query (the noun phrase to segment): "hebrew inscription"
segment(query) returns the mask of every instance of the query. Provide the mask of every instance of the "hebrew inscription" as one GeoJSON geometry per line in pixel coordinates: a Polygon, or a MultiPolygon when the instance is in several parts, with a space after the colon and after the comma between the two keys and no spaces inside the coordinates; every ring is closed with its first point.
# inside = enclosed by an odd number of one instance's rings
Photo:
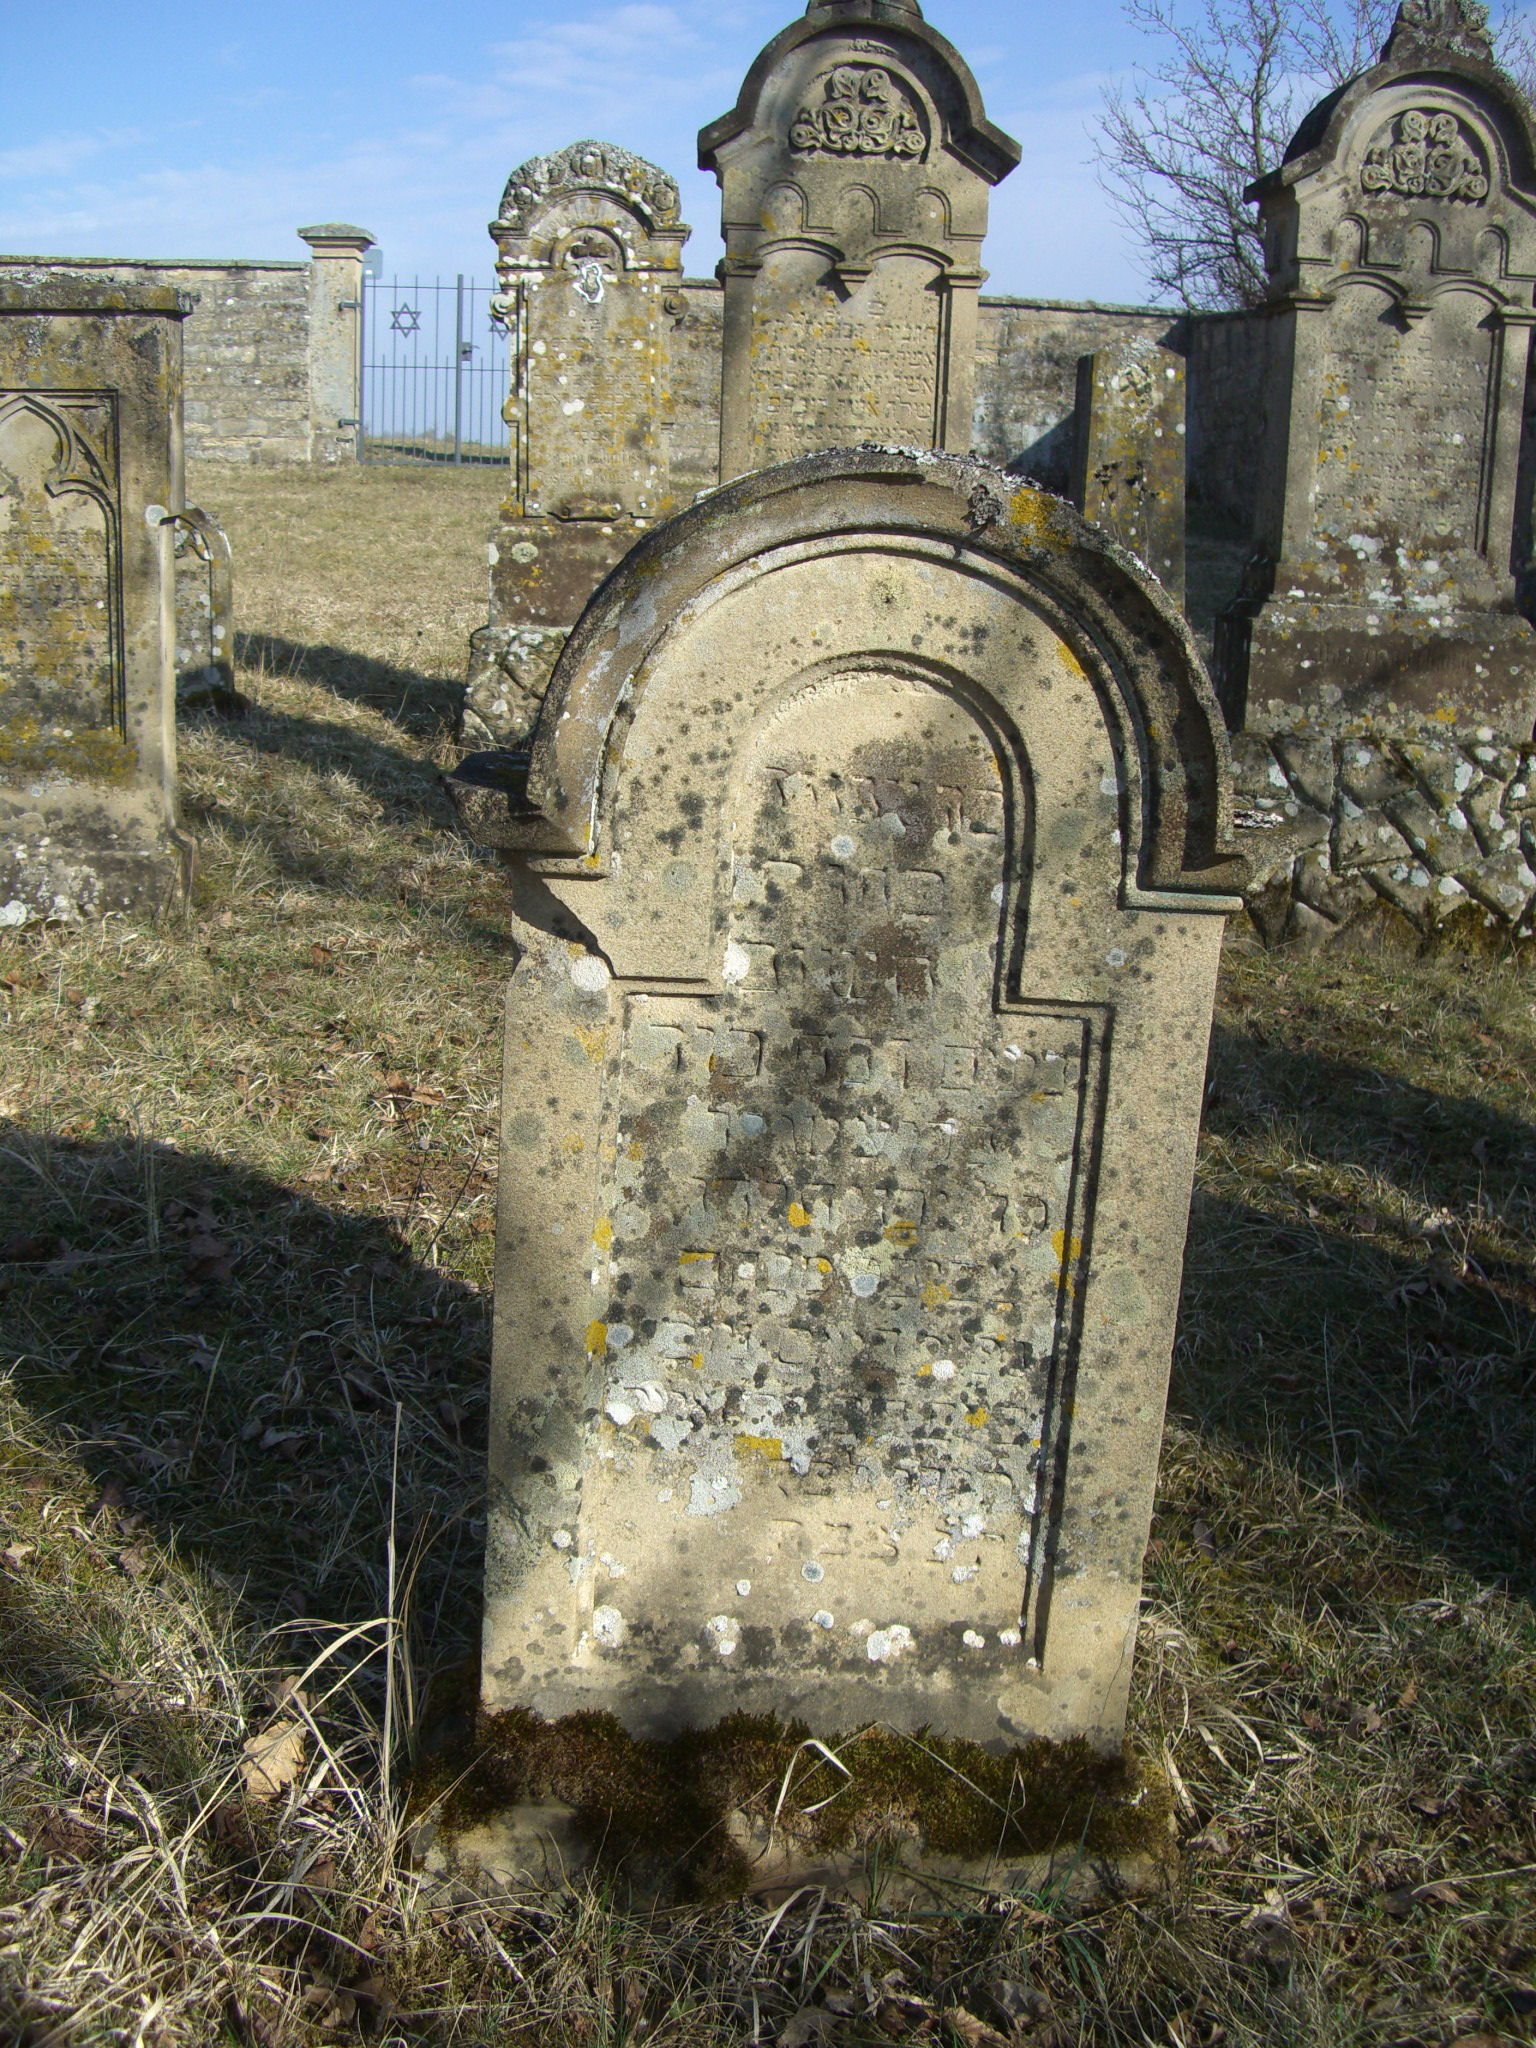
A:
{"type": "Polygon", "coordinates": [[[1360,172],[1363,191],[1372,194],[1390,193],[1482,203],[1489,194],[1488,176],[1476,144],[1454,114],[1448,111],[1410,110],[1398,117],[1370,149],[1360,172]]]}
{"type": "Polygon", "coordinates": [[[83,732],[117,728],[119,692],[113,514],[109,467],[112,423],[111,400],[0,392],[0,717],[13,743],[30,753],[52,734],[68,741],[83,732]]]}
{"type": "Polygon", "coordinates": [[[855,1557],[824,1521],[866,1495],[889,1571],[887,1615],[937,1601],[958,1613],[1017,1623],[1050,1424],[1052,1370],[1071,1281],[1073,1210],[1089,1044],[1082,1018],[995,1011],[996,942],[1011,840],[997,759],[969,714],[931,688],[867,675],[807,692],[758,746],[738,826],[724,994],[717,1002],[631,996],[606,1216],[597,1233],[608,1264],[588,1345],[605,1363],[605,1411],[618,1439],[607,1482],[621,1498],[638,1479],[718,1530],[710,1550],[718,1574],[725,1542],[747,1576],[764,1565],[761,1514],[745,1498],[767,1483],[796,1532],[798,1604],[822,1651],[868,1661],[877,1651],[848,1635],[869,1557],[855,1557]]]}
{"type": "Polygon", "coordinates": [[[753,440],[755,461],[763,465],[789,459],[807,448],[880,439],[926,447],[934,438],[938,380],[941,373],[942,306],[937,294],[875,276],[850,299],[813,285],[788,303],[768,299],[755,309],[751,372],[754,395],[753,440]]]}

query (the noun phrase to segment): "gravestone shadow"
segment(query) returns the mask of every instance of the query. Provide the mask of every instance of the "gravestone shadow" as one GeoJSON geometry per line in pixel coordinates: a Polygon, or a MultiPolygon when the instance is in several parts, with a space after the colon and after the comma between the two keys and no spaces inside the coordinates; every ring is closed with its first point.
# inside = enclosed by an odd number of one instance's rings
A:
{"type": "MultiPolygon", "coordinates": [[[[478,1626],[489,1307],[475,1289],[414,1258],[389,1220],[318,1201],[260,1173],[208,1154],[113,1135],[84,1141],[38,1134],[0,1122],[0,1311],[7,1330],[10,1389],[35,1437],[100,1487],[105,1548],[120,1551],[137,1529],[219,1587],[240,1621],[258,1630],[291,1627],[301,1651],[311,1619],[321,1634],[383,1614],[389,1531],[413,1579],[412,1628],[426,1656],[462,1657],[478,1626]]],[[[36,1682],[50,1689],[71,1660],[68,1642],[50,1641],[36,1682]]],[[[84,1694],[104,1683],[97,1664],[84,1694]]]]}
{"type": "Polygon", "coordinates": [[[239,666],[256,673],[296,678],[317,685],[346,700],[376,711],[416,738],[429,741],[456,730],[461,716],[465,691],[463,682],[373,658],[329,643],[304,643],[261,631],[236,634],[236,656],[239,666]]]}
{"type": "Polygon", "coordinates": [[[1536,1265],[1529,1256],[1536,1166],[1536,1129],[1477,1100],[1438,1094],[1370,1067],[1282,1049],[1220,1026],[1213,1041],[1206,1115],[1207,1163],[1193,1206],[1170,1408],[1208,1439],[1250,1453],[1266,1443],[1318,1485],[1343,1490],[1365,1513],[1422,1553],[1437,1553],[1480,1578],[1526,1591],[1536,1586],[1536,1410],[1531,1399],[1536,1349],[1536,1265]],[[1222,1195],[1215,1155],[1222,1140],[1250,1141],[1265,1123],[1276,1128],[1273,1206],[1262,1208],[1222,1195]]]}

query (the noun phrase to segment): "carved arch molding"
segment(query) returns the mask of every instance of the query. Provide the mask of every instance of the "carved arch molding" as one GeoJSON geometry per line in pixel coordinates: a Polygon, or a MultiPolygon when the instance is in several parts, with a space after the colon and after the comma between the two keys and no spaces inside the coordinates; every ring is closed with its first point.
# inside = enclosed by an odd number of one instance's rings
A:
{"type": "Polygon", "coordinates": [[[116,400],[113,393],[0,390],[0,720],[35,719],[39,726],[111,730],[127,738],[116,400]]]}

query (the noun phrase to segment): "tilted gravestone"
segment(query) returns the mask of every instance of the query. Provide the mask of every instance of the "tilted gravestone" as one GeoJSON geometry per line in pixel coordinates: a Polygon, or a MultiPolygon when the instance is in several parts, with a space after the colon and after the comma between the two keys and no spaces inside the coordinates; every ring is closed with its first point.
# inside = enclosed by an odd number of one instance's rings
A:
{"type": "Polygon", "coordinates": [[[734,1709],[803,1718],[817,1734],[877,1721],[1005,1747],[1037,1735],[1120,1744],[1172,1340],[1222,915],[1233,904],[1225,735],[1183,621],[1144,570],[1055,499],[952,456],[830,452],[731,484],[644,540],[592,603],[561,659],[527,759],[466,762],[455,791],[478,836],[510,850],[519,958],[507,999],[483,1688],[488,1712],[524,1707],[550,1720],[601,1707],[644,1736],[713,1724],[734,1709]]]}
{"type": "Polygon", "coordinates": [[[1079,358],[1075,426],[1072,498],[1079,510],[1146,563],[1177,603],[1184,597],[1186,384],[1184,358],[1146,338],[1139,337],[1079,358]]]}
{"type": "Polygon", "coordinates": [[[1529,542],[1517,517],[1517,487],[1536,263],[1536,135],[1522,94],[1491,61],[1485,9],[1466,0],[1407,0],[1379,63],[1318,104],[1302,124],[1282,165],[1250,190],[1260,203],[1270,281],[1268,425],[1257,522],[1259,582],[1221,629],[1217,668],[1229,716],[1257,731],[1286,731],[1299,723],[1354,730],[1464,724],[1528,736],[1536,706],[1536,640],[1516,609],[1516,575],[1529,542]]]}
{"type": "Polygon", "coordinates": [[[724,479],[816,449],[872,441],[964,451],[971,446],[977,304],[990,188],[1018,163],[1019,146],[986,119],[977,85],[959,53],[924,20],[916,0],[812,0],[804,18],[783,30],[752,65],[734,110],[701,131],[699,161],[721,184],[725,303],[720,476],[724,479]]]}
{"type": "Polygon", "coordinates": [[[499,309],[511,336],[511,389],[504,409],[511,431],[511,487],[491,542],[491,616],[473,643],[464,727],[469,738],[511,743],[527,736],[559,649],[594,587],[650,523],[676,509],[668,468],[671,339],[680,311],[673,295],[689,230],[680,220],[677,185],[657,167],[612,144],[586,140],[514,170],[490,230],[498,248],[499,309]]]}
{"type": "Polygon", "coordinates": [[[13,925],[121,910],[154,911],[185,890],[193,846],[176,822],[173,569],[167,511],[180,505],[182,330],[191,302],[173,289],[103,283],[69,274],[39,273],[0,284],[0,922],[13,925]]]}

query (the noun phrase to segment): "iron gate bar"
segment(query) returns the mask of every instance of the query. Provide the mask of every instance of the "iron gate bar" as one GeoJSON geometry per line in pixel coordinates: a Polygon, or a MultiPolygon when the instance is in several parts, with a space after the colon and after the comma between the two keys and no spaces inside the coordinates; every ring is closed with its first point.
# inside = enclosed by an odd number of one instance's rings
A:
{"type": "Polygon", "coordinates": [[[490,310],[495,286],[460,274],[453,279],[364,278],[360,339],[362,382],[358,434],[358,459],[370,462],[424,462],[490,466],[509,460],[510,430],[502,415],[510,374],[509,336],[490,310]],[[448,342],[448,293],[453,297],[452,342],[448,342]]]}

